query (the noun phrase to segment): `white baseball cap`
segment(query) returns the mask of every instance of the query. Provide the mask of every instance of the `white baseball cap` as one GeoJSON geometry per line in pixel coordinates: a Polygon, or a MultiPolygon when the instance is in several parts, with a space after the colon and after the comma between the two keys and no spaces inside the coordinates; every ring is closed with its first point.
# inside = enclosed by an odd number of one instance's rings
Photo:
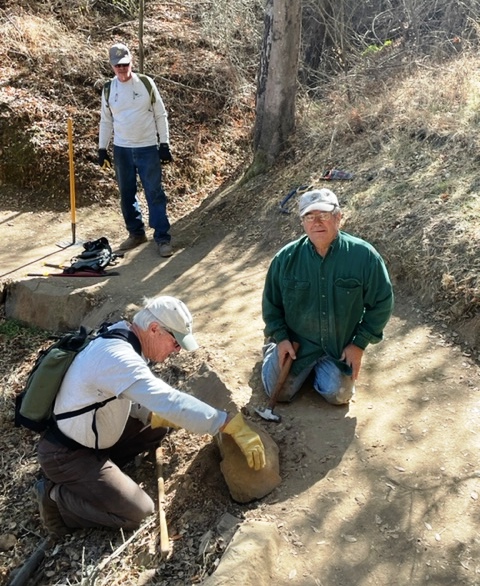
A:
{"type": "Polygon", "coordinates": [[[148,301],[145,308],[149,310],[158,321],[160,325],[172,333],[177,341],[185,350],[190,351],[197,350],[199,346],[193,335],[192,331],[193,319],[186,305],[180,300],[174,297],[168,296],[160,296],[148,301]]]}

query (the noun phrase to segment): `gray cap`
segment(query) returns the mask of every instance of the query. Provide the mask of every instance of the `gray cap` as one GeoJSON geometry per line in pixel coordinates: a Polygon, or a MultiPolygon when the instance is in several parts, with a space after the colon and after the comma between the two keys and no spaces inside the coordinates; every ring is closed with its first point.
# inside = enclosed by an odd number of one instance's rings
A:
{"type": "Polygon", "coordinates": [[[111,65],[114,66],[122,64],[130,64],[131,60],[131,54],[127,46],[121,43],[117,43],[110,48],[109,53],[109,60],[111,65]]]}
{"type": "Polygon", "coordinates": [[[308,191],[302,195],[299,200],[299,215],[302,217],[311,211],[331,211],[340,206],[336,195],[331,190],[324,188],[323,189],[308,191]]]}

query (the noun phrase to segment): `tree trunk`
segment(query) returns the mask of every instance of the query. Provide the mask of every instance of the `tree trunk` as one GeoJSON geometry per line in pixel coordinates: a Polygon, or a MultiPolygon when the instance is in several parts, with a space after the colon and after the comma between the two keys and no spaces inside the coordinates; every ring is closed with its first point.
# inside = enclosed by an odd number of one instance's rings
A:
{"type": "Polygon", "coordinates": [[[139,51],[139,64],[138,69],[139,73],[144,73],[144,46],[143,42],[144,36],[144,0],[139,0],[139,25],[138,29],[139,51]]]}
{"type": "Polygon", "coordinates": [[[295,129],[295,107],[299,49],[301,28],[301,0],[266,0],[265,15],[265,28],[257,88],[256,119],[254,134],[254,163],[251,167],[256,167],[258,172],[274,163],[279,154],[286,148],[288,141],[295,129]]]}

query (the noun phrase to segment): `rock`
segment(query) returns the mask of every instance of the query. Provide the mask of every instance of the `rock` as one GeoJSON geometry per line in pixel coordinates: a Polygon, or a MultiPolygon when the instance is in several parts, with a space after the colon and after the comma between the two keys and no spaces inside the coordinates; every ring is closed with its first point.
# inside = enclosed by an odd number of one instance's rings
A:
{"type": "Polygon", "coordinates": [[[220,519],[217,524],[214,532],[210,529],[203,535],[200,541],[198,556],[199,563],[205,560],[207,556],[218,555],[218,552],[223,550],[227,547],[234,535],[237,529],[241,525],[242,520],[226,512],[220,519]]]}
{"type": "Polygon", "coordinates": [[[227,512],[223,514],[216,527],[216,532],[226,545],[229,543],[238,527],[242,522],[242,520],[232,515],[227,512]]]}
{"type": "MultiPolygon", "coordinates": [[[[260,427],[249,420],[248,425],[253,428],[260,436],[264,444],[266,453],[266,466],[260,471],[251,470],[248,465],[244,456],[232,438],[226,434],[219,434],[216,439],[220,449],[222,460],[220,467],[231,495],[234,500],[240,503],[245,503],[264,497],[280,484],[281,480],[279,472],[279,449],[269,434],[260,427]]],[[[197,398],[219,409],[234,413],[239,410],[233,401],[231,392],[217,374],[204,364],[197,374],[189,379],[188,392],[197,398]]]]}
{"type": "Polygon", "coordinates": [[[244,456],[235,442],[229,434],[219,434],[216,439],[219,446],[222,459],[220,466],[232,498],[239,503],[247,503],[253,500],[263,498],[278,486],[281,482],[279,471],[279,452],[278,447],[269,434],[253,422],[248,421],[248,425],[259,434],[265,447],[266,465],[262,470],[256,471],[249,467],[244,456]]]}
{"type": "Polygon", "coordinates": [[[12,284],[8,290],[5,305],[6,318],[13,319],[51,331],[65,331],[78,328],[87,314],[99,303],[99,284],[78,288],[74,287],[79,285],[78,279],[72,278],[70,283],[69,279],[45,280],[44,278],[20,281],[12,284]],[[69,281],[63,284],[59,281],[69,281]]]}
{"type": "Polygon", "coordinates": [[[245,586],[270,586],[275,561],[278,555],[280,536],[274,524],[261,521],[249,521],[242,524],[234,536],[226,550],[216,571],[202,582],[202,586],[230,586],[234,584],[245,586]]]}
{"type": "Polygon", "coordinates": [[[17,539],[15,535],[7,533],[8,534],[4,534],[0,535],[0,551],[4,552],[14,548],[17,542],[17,539]]]}

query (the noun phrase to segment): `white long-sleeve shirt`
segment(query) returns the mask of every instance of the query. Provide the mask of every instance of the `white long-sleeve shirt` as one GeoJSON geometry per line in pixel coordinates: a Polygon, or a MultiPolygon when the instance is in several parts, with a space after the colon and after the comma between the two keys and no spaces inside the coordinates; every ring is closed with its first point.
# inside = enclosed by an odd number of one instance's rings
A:
{"type": "MultiPolygon", "coordinates": [[[[77,355],[68,370],[56,399],[54,410],[55,415],[76,410],[115,396],[118,400],[112,400],[97,411],[96,422],[98,433],[98,445],[99,449],[111,447],[118,441],[125,427],[133,403],[137,403],[149,410],[157,413],[172,423],[194,433],[215,435],[226,422],[227,414],[212,407],[194,397],[175,389],[154,375],[143,357],[137,354],[130,343],[121,339],[97,338],[77,355]]],[[[95,448],[95,437],[92,427],[94,410],[78,416],[58,421],[58,428],[68,437],[87,447],[95,448]]],[[[120,322],[111,327],[128,329],[127,322],[120,322]]]]}
{"type": "Polygon", "coordinates": [[[167,113],[164,104],[157,87],[152,79],[148,78],[152,86],[155,98],[153,105],[148,90],[135,72],[129,80],[121,83],[116,76],[111,81],[108,105],[105,96],[106,92],[102,91],[101,112],[99,130],[99,149],[107,149],[113,134],[113,142],[116,146],[132,148],[151,146],[161,143],[169,144],[169,130],[167,113]]]}

